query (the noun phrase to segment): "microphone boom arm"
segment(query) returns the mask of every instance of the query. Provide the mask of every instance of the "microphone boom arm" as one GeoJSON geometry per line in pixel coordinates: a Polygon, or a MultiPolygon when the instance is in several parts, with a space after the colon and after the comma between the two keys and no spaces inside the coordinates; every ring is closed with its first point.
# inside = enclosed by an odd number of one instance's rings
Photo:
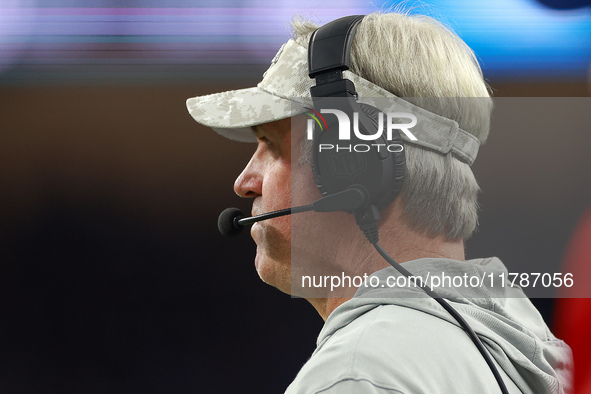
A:
{"type": "Polygon", "coordinates": [[[310,211],[314,210],[313,203],[308,205],[300,206],[296,207],[288,208],[266,213],[254,216],[245,218],[236,217],[234,220],[234,225],[236,226],[243,227],[260,221],[282,216],[298,213],[310,211]]]}
{"type": "Polygon", "coordinates": [[[264,220],[287,215],[310,211],[323,212],[348,211],[356,209],[364,205],[367,200],[367,193],[361,186],[355,185],[350,188],[341,192],[326,196],[311,204],[283,209],[254,216],[250,217],[237,216],[233,220],[233,224],[237,229],[264,220]]]}

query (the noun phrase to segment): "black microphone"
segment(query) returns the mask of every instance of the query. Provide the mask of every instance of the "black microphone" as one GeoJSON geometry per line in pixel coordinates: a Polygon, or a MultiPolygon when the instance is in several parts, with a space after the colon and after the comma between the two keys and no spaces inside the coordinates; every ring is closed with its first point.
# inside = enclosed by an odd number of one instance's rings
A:
{"type": "Polygon", "coordinates": [[[245,216],[239,208],[227,208],[219,215],[218,222],[218,230],[225,236],[231,237],[238,235],[247,226],[260,221],[301,212],[304,212],[313,210],[313,204],[308,205],[283,209],[262,214],[251,217],[243,217],[245,216]]]}
{"type": "Polygon", "coordinates": [[[243,227],[234,222],[237,219],[244,218],[244,215],[240,209],[236,208],[227,208],[219,215],[218,222],[218,228],[221,234],[227,237],[236,236],[242,231],[243,227]]]}
{"type": "Polygon", "coordinates": [[[238,235],[242,231],[244,227],[260,221],[282,216],[309,211],[322,212],[350,211],[362,207],[368,201],[368,195],[364,188],[355,185],[348,189],[322,198],[312,204],[288,208],[276,211],[266,213],[250,217],[245,217],[241,210],[237,208],[227,208],[219,215],[218,222],[218,229],[222,235],[229,237],[238,235]]]}

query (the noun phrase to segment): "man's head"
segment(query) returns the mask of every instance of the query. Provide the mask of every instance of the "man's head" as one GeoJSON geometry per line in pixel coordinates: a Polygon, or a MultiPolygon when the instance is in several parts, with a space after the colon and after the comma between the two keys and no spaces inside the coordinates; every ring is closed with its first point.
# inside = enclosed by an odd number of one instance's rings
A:
{"type": "MultiPolygon", "coordinates": [[[[354,82],[361,102],[368,97],[388,98],[424,115],[424,138],[419,137],[418,144],[406,143],[407,171],[402,192],[393,206],[397,207],[396,216],[387,211],[383,216],[404,223],[408,230],[426,237],[460,241],[468,237],[476,227],[478,186],[469,167],[476,154],[478,142],[482,143],[487,138],[492,105],[480,70],[472,52],[459,38],[431,18],[398,14],[373,14],[365,17],[358,27],[351,54],[351,70],[343,75],[354,82]],[[453,132],[436,134],[436,130],[448,130],[450,123],[458,122],[453,132]],[[458,133],[458,126],[467,132],[458,133]],[[406,98],[404,103],[395,96],[406,98]]],[[[309,106],[309,89],[314,83],[307,76],[307,48],[310,35],[316,28],[312,23],[296,20],[293,24],[295,38],[282,47],[257,88],[189,99],[187,103],[190,112],[197,121],[213,128],[224,136],[244,141],[257,139],[258,147],[249,164],[236,182],[235,190],[241,197],[254,197],[253,210],[255,214],[312,201],[293,201],[290,185],[307,191],[301,195],[317,195],[309,163],[309,146],[304,143],[295,148],[298,156],[294,162],[291,153],[294,133],[303,133],[304,127],[290,128],[289,117],[295,115],[293,101],[309,106]],[[243,130],[251,126],[255,132],[243,130]]],[[[289,283],[290,252],[294,247],[291,236],[291,217],[274,219],[253,227],[252,234],[258,246],[257,269],[264,280],[286,291],[285,277],[289,283]]],[[[343,233],[358,242],[359,234],[350,232],[352,218],[344,213],[316,219],[310,232],[317,245],[324,245],[323,264],[336,264],[334,253],[326,251],[328,243],[343,242],[343,233]],[[332,228],[324,225],[333,220],[332,228]]],[[[301,220],[310,220],[311,216],[305,214],[301,220]]],[[[386,228],[393,223],[381,223],[386,228]]],[[[314,251],[315,245],[308,245],[314,251]]]]}
{"type": "MultiPolygon", "coordinates": [[[[425,16],[390,13],[386,14],[370,14],[359,24],[352,48],[351,61],[351,72],[420,107],[457,122],[460,128],[475,136],[483,144],[488,136],[492,103],[480,69],[472,51],[455,34],[433,19],[425,16]]],[[[451,154],[441,155],[431,150],[419,148],[412,144],[406,144],[407,171],[401,197],[405,207],[403,219],[415,230],[432,236],[443,235],[451,239],[467,239],[477,226],[477,196],[479,189],[469,165],[451,154]]],[[[293,24],[295,41],[307,47],[310,35],[318,26],[296,19],[293,24]]]]}

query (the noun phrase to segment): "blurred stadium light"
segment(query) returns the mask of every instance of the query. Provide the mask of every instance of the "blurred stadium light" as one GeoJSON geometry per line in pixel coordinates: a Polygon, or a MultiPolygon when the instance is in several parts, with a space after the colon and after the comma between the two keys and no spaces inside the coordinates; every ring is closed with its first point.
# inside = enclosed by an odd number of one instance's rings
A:
{"type": "MultiPolygon", "coordinates": [[[[67,0],[0,0],[0,84],[36,83],[43,81],[144,81],[148,82],[199,81],[220,77],[237,79],[258,77],[279,47],[289,36],[289,21],[296,14],[307,15],[320,24],[347,14],[366,13],[378,10],[372,2],[357,0],[340,1],[338,8],[332,2],[329,8],[316,1],[275,1],[265,0],[253,1],[227,0],[215,2],[180,0],[119,1],[99,0],[86,2],[67,0]]],[[[414,7],[412,2],[404,2],[414,13],[426,13],[447,23],[475,50],[487,77],[511,78],[585,77],[591,60],[591,7],[557,11],[533,0],[432,0],[414,7]]],[[[379,9],[386,10],[397,5],[393,2],[386,2],[379,9]]],[[[575,6],[583,0],[571,0],[575,6]]]]}

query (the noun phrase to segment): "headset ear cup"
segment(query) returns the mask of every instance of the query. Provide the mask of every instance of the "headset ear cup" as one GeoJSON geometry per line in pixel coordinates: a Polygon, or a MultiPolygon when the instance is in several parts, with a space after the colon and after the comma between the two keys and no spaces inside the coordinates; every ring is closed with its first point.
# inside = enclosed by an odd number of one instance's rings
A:
{"type": "MultiPolygon", "coordinates": [[[[393,158],[393,165],[394,167],[391,180],[385,182],[386,184],[382,185],[379,193],[380,199],[374,203],[380,211],[386,208],[394,201],[401,191],[402,189],[406,173],[405,146],[398,130],[393,130],[392,135],[392,140],[387,142],[391,144],[399,144],[404,147],[401,152],[390,152],[390,154],[393,158]]],[[[366,114],[376,128],[377,130],[379,123],[379,118],[381,111],[375,107],[368,104],[360,103],[358,105],[362,112],[366,114]]]]}
{"type": "Polygon", "coordinates": [[[378,127],[379,120],[378,118],[381,111],[375,107],[368,104],[361,103],[357,103],[362,112],[366,114],[371,120],[376,128],[378,127]]]}
{"type": "MultiPolygon", "coordinates": [[[[316,183],[322,195],[332,194],[345,190],[354,185],[362,186],[368,193],[369,197],[368,205],[374,205],[381,211],[391,204],[400,193],[404,181],[405,171],[405,156],[403,140],[397,130],[392,130],[392,139],[387,141],[387,132],[383,129],[380,137],[374,141],[351,140],[350,143],[374,144],[372,148],[379,150],[382,154],[375,153],[365,158],[360,157],[365,153],[355,153],[349,154],[345,152],[335,155],[333,151],[319,153],[321,144],[328,146],[337,146],[342,142],[338,138],[338,133],[322,132],[315,130],[312,158],[312,168],[316,183]],[[347,162],[356,164],[360,161],[366,163],[364,169],[359,171],[353,171],[354,166],[347,166],[346,171],[336,172],[334,162],[340,162],[344,156],[348,156],[347,162]],[[400,149],[389,149],[393,146],[403,147],[400,149]]],[[[364,123],[368,129],[378,130],[380,121],[378,117],[382,116],[382,122],[385,123],[385,115],[378,109],[370,105],[357,103],[353,100],[350,108],[349,119],[353,118],[352,113],[359,112],[360,123],[364,123]]],[[[383,124],[383,128],[387,127],[383,124]]]]}

